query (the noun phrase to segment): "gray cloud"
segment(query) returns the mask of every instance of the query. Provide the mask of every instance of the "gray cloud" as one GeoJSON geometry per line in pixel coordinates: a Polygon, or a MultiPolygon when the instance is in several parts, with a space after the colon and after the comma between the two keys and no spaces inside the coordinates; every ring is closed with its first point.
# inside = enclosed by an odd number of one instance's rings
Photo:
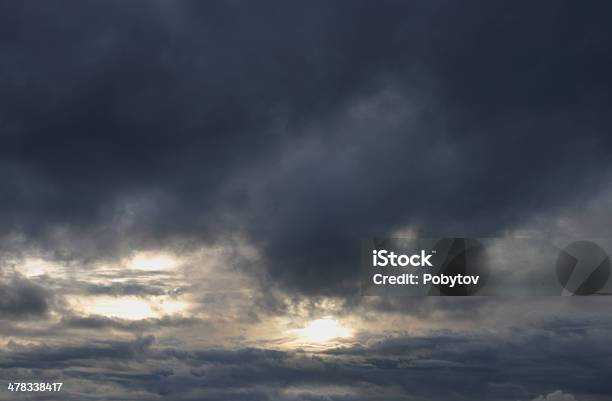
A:
{"type": "Polygon", "coordinates": [[[58,325],[57,329],[74,329],[97,330],[105,330],[109,329],[118,330],[134,333],[151,332],[166,327],[190,328],[195,326],[199,323],[203,323],[200,319],[194,318],[165,316],[161,318],[154,318],[142,319],[134,321],[124,319],[112,318],[102,316],[90,315],[88,316],[68,315],[63,317],[58,325]]]}
{"type": "Polygon", "coordinates": [[[366,3],[320,3],[289,7],[281,4],[215,3],[205,6],[191,2],[161,8],[148,2],[131,4],[85,2],[69,10],[70,19],[61,18],[52,6],[23,7],[23,41],[3,48],[1,56],[7,67],[0,84],[5,95],[1,118],[5,139],[0,156],[7,186],[0,219],[5,229],[39,239],[60,254],[88,257],[180,237],[207,241],[229,231],[243,230],[265,250],[266,268],[280,284],[307,292],[347,293],[354,283],[344,277],[353,263],[354,243],[363,236],[386,234],[409,223],[430,231],[485,235],[498,232],[533,212],[561,204],[603,185],[598,172],[610,168],[604,156],[609,149],[606,88],[610,88],[606,7],[603,3],[580,6],[559,3],[549,7],[498,6],[477,2],[460,7],[446,3],[370,5],[366,3]]]}
{"type": "MultiPolygon", "coordinates": [[[[605,379],[611,372],[609,349],[606,345],[609,329],[603,331],[595,324],[592,332],[569,337],[544,329],[507,338],[488,335],[441,334],[425,337],[407,337],[383,339],[373,343],[334,350],[315,356],[299,351],[280,351],[261,349],[234,349],[192,350],[160,347],[151,336],[130,341],[110,341],[66,347],[43,347],[3,352],[1,365],[15,374],[20,369],[37,370],[43,377],[61,368],[65,379],[109,383],[118,394],[116,398],[139,399],[134,394],[144,391],[142,395],[148,399],[186,400],[197,399],[213,400],[226,398],[273,400],[312,399],[353,400],[379,400],[383,396],[393,399],[406,399],[411,396],[428,401],[446,400],[451,388],[454,400],[472,400],[505,401],[520,398],[542,401],[575,400],[568,392],[586,395],[580,400],[603,400],[612,390],[605,379]],[[546,396],[537,396],[545,388],[565,387],[566,392],[552,391],[546,396]]],[[[73,385],[70,392],[77,398],[80,390],[73,385]]]]}
{"type": "Polygon", "coordinates": [[[3,281],[0,285],[0,318],[16,319],[35,317],[41,317],[49,311],[52,294],[40,286],[22,278],[13,278],[3,281]]]}

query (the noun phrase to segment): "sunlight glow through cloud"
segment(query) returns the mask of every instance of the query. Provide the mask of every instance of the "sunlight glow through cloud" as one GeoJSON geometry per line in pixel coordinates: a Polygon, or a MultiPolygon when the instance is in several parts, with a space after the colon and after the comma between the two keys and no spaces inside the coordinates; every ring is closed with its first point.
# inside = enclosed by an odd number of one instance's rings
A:
{"type": "Polygon", "coordinates": [[[39,258],[26,258],[22,263],[17,265],[17,271],[27,277],[34,277],[44,275],[60,275],[63,271],[63,266],[57,263],[39,258]]]}
{"type": "Polygon", "coordinates": [[[305,328],[294,331],[298,334],[300,340],[309,343],[323,343],[334,339],[351,337],[353,334],[351,330],[341,325],[337,320],[326,318],[322,319],[319,319],[309,322],[305,328]]]}
{"type": "Polygon", "coordinates": [[[151,271],[170,270],[176,267],[179,263],[179,261],[171,255],[165,253],[145,252],[138,252],[127,262],[127,266],[133,269],[151,271]]]}
{"type": "Polygon", "coordinates": [[[72,304],[78,312],[91,315],[100,315],[105,317],[132,320],[136,320],[152,318],[158,318],[167,315],[171,315],[179,313],[185,310],[187,306],[187,303],[156,298],[152,299],[145,299],[134,297],[106,297],[106,296],[85,299],[76,301],[72,304]]]}
{"type": "Polygon", "coordinates": [[[155,317],[157,314],[152,308],[150,303],[144,300],[131,297],[124,297],[122,298],[104,298],[92,301],[84,306],[83,311],[89,314],[101,315],[107,317],[112,317],[131,320],[145,319],[155,317]]]}

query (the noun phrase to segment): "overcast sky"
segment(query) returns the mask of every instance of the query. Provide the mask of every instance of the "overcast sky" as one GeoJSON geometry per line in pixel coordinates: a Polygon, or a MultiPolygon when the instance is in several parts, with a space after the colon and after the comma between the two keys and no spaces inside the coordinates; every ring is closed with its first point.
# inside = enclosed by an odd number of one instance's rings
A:
{"type": "Polygon", "coordinates": [[[376,1],[140,1],[0,2],[0,380],[0,400],[83,400],[458,401],[606,401],[612,396],[612,302],[605,297],[572,298],[429,298],[361,297],[359,293],[359,239],[377,236],[422,235],[512,237],[609,237],[612,208],[612,6],[607,2],[376,1]],[[61,394],[14,394],[5,389],[9,381],[64,381],[61,394]]]}

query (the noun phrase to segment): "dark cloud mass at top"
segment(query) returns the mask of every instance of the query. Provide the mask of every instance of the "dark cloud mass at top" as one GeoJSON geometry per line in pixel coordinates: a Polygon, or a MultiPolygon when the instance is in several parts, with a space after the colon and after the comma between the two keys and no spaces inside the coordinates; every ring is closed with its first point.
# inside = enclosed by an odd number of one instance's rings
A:
{"type": "Polygon", "coordinates": [[[111,247],[118,230],[144,241],[175,236],[209,237],[224,231],[240,229],[264,245],[271,271],[287,283],[309,291],[322,290],[321,270],[338,286],[356,239],[413,224],[429,231],[492,234],[542,209],[549,209],[597,190],[607,179],[611,103],[609,5],[604,2],[581,4],[566,2],[525,3],[453,2],[310,2],[306,3],[196,2],[85,2],[60,9],[49,3],[7,8],[21,24],[21,34],[2,45],[1,108],[2,145],[0,152],[3,189],[0,217],[4,233],[14,231],[40,240],[56,228],[95,234],[100,248],[111,247]]]}

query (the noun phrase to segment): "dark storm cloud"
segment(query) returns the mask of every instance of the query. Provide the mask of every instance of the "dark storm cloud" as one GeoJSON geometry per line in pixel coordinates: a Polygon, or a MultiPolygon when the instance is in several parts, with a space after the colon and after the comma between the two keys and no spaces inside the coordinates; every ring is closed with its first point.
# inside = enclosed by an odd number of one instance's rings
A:
{"type": "Polygon", "coordinates": [[[146,284],[125,282],[127,283],[114,283],[107,285],[87,284],[84,289],[85,292],[91,295],[128,296],[133,295],[140,296],[151,295],[155,296],[164,295],[170,292],[162,284],[155,286],[148,283],[146,284]]]}
{"type": "Polygon", "coordinates": [[[240,229],[263,248],[266,268],[284,287],[333,295],[353,288],[355,281],[346,275],[356,258],[359,238],[386,234],[405,225],[416,225],[427,231],[455,235],[495,233],[537,211],[596,194],[608,178],[611,120],[610,6],[604,2],[581,4],[568,2],[532,3],[450,2],[405,3],[339,2],[277,3],[227,2],[166,4],[147,2],[83,2],[59,10],[49,3],[28,5],[15,17],[23,22],[20,41],[1,41],[0,110],[0,178],[4,184],[0,205],[0,224],[4,233],[21,233],[63,253],[105,254],[123,247],[150,245],[168,238],[209,238],[240,229]],[[66,230],[77,245],[63,249],[54,240],[66,230]]]}
{"type": "Polygon", "coordinates": [[[44,288],[26,279],[20,278],[14,278],[0,281],[0,319],[18,319],[38,317],[44,316],[48,311],[53,297],[51,293],[44,288]]]}
{"type": "Polygon", "coordinates": [[[94,330],[102,330],[111,329],[134,333],[153,332],[162,328],[168,327],[177,328],[191,328],[195,326],[199,323],[204,323],[199,319],[167,316],[160,318],[152,318],[136,320],[128,320],[116,318],[112,318],[96,315],[83,316],[65,315],[55,329],[60,330],[71,329],[94,330]]]}
{"type": "Polygon", "coordinates": [[[0,364],[4,368],[14,368],[19,367],[26,368],[55,369],[72,366],[93,366],[98,361],[107,359],[114,360],[132,360],[141,357],[155,341],[154,337],[149,336],[137,339],[131,342],[114,341],[100,342],[93,344],[65,347],[47,347],[43,346],[37,348],[37,355],[28,350],[21,352],[16,352],[11,355],[6,357],[0,364]]]}
{"type": "Polygon", "coordinates": [[[123,394],[105,399],[122,399],[206,400],[229,399],[286,400],[348,400],[417,399],[425,401],[447,400],[452,392],[454,400],[492,401],[531,400],[543,393],[552,393],[561,388],[583,401],[604,400],[612,391],[607,379],[612,371],[610,349],[607,345],[610,327],[587,323],[588,332],[568,336],[545,328],[535,328],[530,332],[518,332],[510,337],[484,335],[439,334],[426,337],[406,337],[382,339],[369,344],[333,350],[315,356],[299,351],[278,351],[261,349],[211,350],[182,350],[157,346],[153,337],[139,338],[132,341],[112,341],[66,347],[40,347],[2,352],[1,366],[23,375],[29,369],[37,370],[42,377],[56,373],[60,367],[74,397],[80,395],[79,382],[90,380],[116,386],[123,394]]]}
{"type": "MultiPolygon", "coordinates": [[[[141,282],[137,280],[145,275],[140,273],[131,274],[131,271],[126,270],[124,274],[107,275],[113,278],[120,276],[124,279],[129,279],[124,282],[112,282],[107,284],[101,283],[94,283],[68,278],[58,278],[52,275],[47,275],[39,276],[34,279],[36,283],[46,288],[62,288],[62,295],[72,294],[87,295],[92,296],[105,295],[117,297],[126,296],[151,296],[174,295],[180,294],[182,288],[169,288],[168,279],[164,280],[165,278],[155,279],[155,272],[149,272],[148,280],[141,282]],[[132,276],[136,278],[131,280],[132,276]]],[[[103,272],[97,275],[97,278],[104,278],[105,274],[103,272]]]]}

